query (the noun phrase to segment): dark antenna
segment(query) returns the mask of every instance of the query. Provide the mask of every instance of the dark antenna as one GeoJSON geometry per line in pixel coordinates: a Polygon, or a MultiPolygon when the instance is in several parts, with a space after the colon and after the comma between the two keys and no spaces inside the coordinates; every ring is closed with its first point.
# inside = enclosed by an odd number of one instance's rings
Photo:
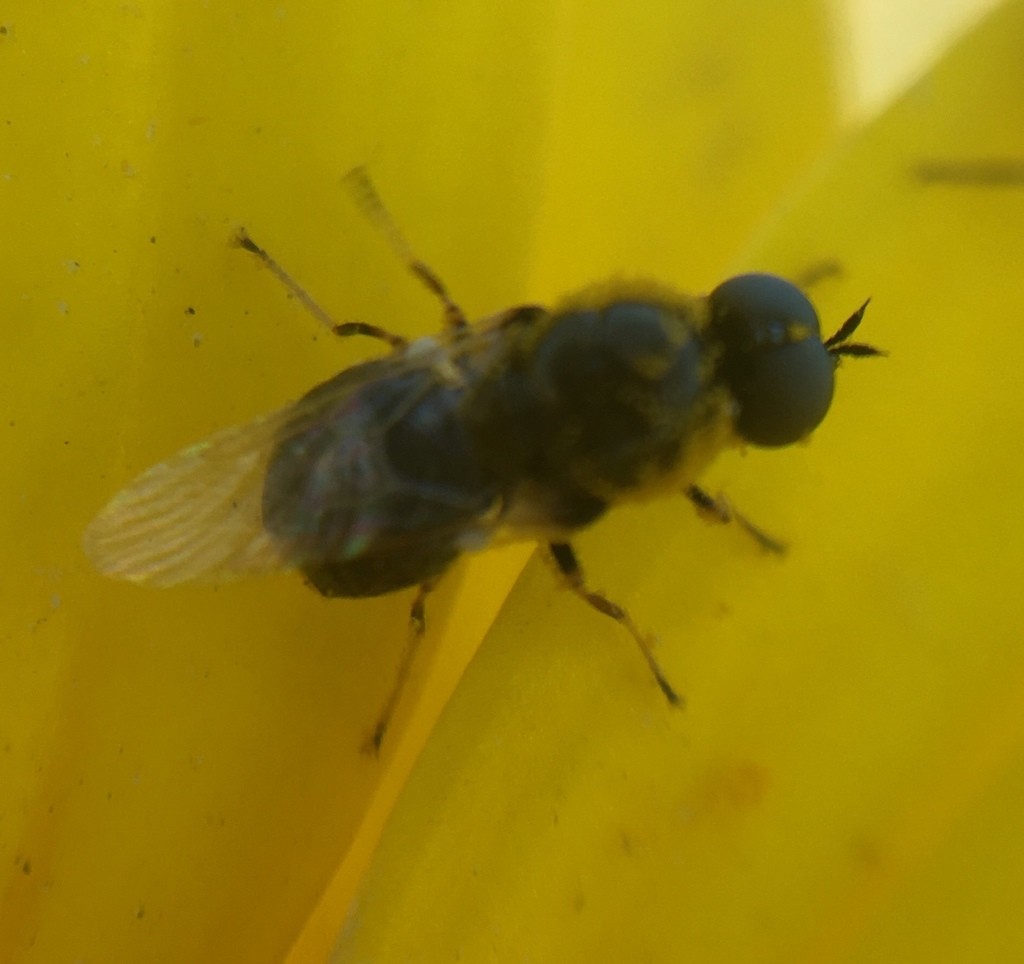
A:
{"type": "Polygon", "coordinates": [[[838,362],[841,357],[859,357],[886,356],[886,352],[868,344],[848,341],[860,325],[867,307],[871,300],[869,297],[841,326],[824,344],[830,355],[838,362]]]}

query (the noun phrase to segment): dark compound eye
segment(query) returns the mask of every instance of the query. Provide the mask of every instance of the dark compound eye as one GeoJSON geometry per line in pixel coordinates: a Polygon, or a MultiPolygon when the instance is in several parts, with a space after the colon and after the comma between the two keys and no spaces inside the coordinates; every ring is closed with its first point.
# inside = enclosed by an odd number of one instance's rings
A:
{"type": "Polygon", "coordinates": [[[740,407],[735,426],[743,439],[754,445],[770,447],[787,445],[800,440],[820,424],[828,410],[833,396],[835,363],[821,339],[819,320],[812,304],[796,285],[770,274],[745,274],[726,280],[708,296],[711,315],[710,334],[723,350],[718,369],[740,407]]]}

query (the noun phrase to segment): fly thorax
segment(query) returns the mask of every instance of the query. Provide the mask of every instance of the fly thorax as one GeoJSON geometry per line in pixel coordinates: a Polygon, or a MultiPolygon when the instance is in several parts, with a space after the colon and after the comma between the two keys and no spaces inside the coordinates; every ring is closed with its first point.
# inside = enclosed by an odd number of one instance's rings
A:
{"type": "Polygon", "coordinates": [[[703,335],[702,303],[648,290],[614,294],[607,289],[588,292],[557,310],[511,353],[508,363],[482,383],[472,397],[478,444],[500,478],[512,480],[542,499],[545,492],[554,505],[589,498],[604,503],[641,496],[669,485],[708,442],[728,398],[714,391],[703,335]]]}

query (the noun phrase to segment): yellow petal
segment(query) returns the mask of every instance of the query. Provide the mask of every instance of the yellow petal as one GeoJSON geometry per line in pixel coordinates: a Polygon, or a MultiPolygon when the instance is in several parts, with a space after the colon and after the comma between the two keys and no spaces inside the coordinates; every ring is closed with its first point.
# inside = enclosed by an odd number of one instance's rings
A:
{"type": "Polygon", "coordinates": [[[1017,506],[1024,479],[1020,450],[1021,226],[1024,221],[1024,94],[1019,71],[1024,3],[1007,3],[784,205],[735,265],[794,273],[827,260],[842,272],[814,289],[823,316],[837,324],[868,295],[873,296],[862,337],[888,349],[889,359],[844,363],[833,411],[809,446],[724,460],[708,480],[793,547],[781,562],[758,556],[740,533],[707,529],[680,505],[623,512],[578,542],[592,579],[662,635],[662,665],[690,699],[685,713],[668,710],[624,634],[566,594],[553,599],[543,567],[528,567],[442,718],[393,816],[337,950],[336,960],[958,961],[1019,959],[1024,937],[1013,903],[1024,869],[1019,823],[1024,727],[1024,658],[1016,599],[1024,558],[1024,535],[1017,506]]]}
{"type": "Polygon", "coordinates": [[[436,328],[439,312],[355,212],[337,182],[354,163],[368,164],[404,230],[473,315],[562,291],[615,271],[646,272],[695,289],[717,280],[722,264],[794,176],[834,135],[837,112],[820,5],[780,3],[754,17],[746,5],[527,3],[511,5],[260,4],[152,1],[65,7],[58,19],[18,0],[6,8],[0,40],[0,85],[6,91],[2,190],[7,222],[0,310],[5,326],[2,477],[8,506],[0,542],[0,853],[5,854],[0,911],[0,949],[18,960],[279,961],[334,880],[295,953],[333,933],[391,803],[429,727],[518,569],[519,556],[484,559],[440,590],[429,611],[433,637],[381,763],[358,753],[388,688],[405,635],[408,598],[328,604],[287,576],[222,587],[151,591],[101,581],[80,553],[81,532],[97,508],[138,471],[214,430],[272,409],[374,348],[333,343],[229,239],[243,225],[341,318],[366,319],[411,335],[436,328]]]}

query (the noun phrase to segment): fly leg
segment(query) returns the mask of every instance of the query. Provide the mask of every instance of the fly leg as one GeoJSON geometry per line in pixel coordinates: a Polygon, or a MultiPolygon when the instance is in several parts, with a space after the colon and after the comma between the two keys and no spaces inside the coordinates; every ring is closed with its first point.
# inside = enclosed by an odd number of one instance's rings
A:
{"type": "Polygon", "coordinates": [[[405,347],[408,343],[406,339],[375,325],[357,321],[337,323],[267,251],[255,243],[242,228],[236,237],[236,243],[245,250],[255,255],[275,276],[296,299],[322,324],[334,334],[343,337],[362,335],[376,338],[385,342],[394,349],[405,347]]]}
{"type": "Polygon", "coordinates": [[[409,677],[412,665],[425,632],[425,603],[428,596],[436,586],[432,581],[420,585],[411,605],[407,639],[392,688],[375,724],[371,737],[364,746],[364,752],[377,756],[394,712],[399,703],[409,677]]]}
{"type": "Polygon", "coordinates": [[[343,179],[345,184],[366,217],[384,236],[397,256],[406,266],[442,304],[448,328],[456,334],[468,330],[468,322],[461,308],[454,302],[440,278],[431,268],[417,257],[413,249],[402,234],[380,198],[365,168],[360,166],[351,170],[343,179]]]}
{"type": "Polygon", "coordinates": [[[654,655],[650,638],[641,632],[625,609],[601,594],[587,588],[582,570],[572,546],[567,543],[549,543],[548,548],[559,571],[565,578],[568,586],[579,597],[599,612],[615,620],[629,632],[638,646],[659,687],[672,706],[684,706],[684,699],[678,694],[667,680],[654,655]]]}
{"type": "Polygon", "coordinates": [[[782,555],[786,552],[786,545],[755,525],[742,515],[735,511],[723,496],[713,497],[705,490],[696,485],[689,485],[684,494],[693,504],[701,516],[709,521],[724,524],[734,522],[757,543],[760,548],[773,554],[782,555]]]}
{"type": "Polygon", "coordinates": [[[408,346],[408,340],[376,325],[359,321],[350,321],[332,325],[332,333],[341,337],[348,337],[354,335],[361,335],[376,338],[384,341],[395,350],[408,346]]]}
{"type": "Polygon", "coordinates": [[[291,277],[269,253],[253,241],[244,229],[240,229],[235,240],[240,247],[256,256],[278,279],[293,296],[297,298],[308,311],[329,330],[333,331],[337,325],[330,316],[305,290],[295,279],[291,277]]]}

